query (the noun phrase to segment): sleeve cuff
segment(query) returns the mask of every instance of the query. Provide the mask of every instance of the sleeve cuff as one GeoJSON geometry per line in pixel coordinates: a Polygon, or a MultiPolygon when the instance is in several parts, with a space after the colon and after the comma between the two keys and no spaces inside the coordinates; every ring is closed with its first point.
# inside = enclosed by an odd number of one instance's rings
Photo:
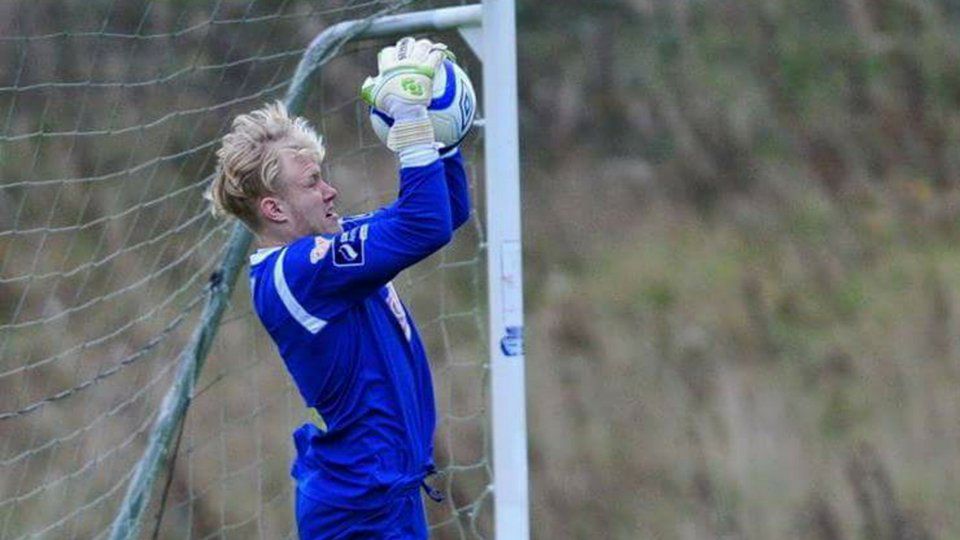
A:
{"type": "Polygon", "coordinates": [[[422,144],[403,148],[398,152],[398,156],[401,168],[416,167],[420,167],[428,165],[439,159],[439,152],[433,144],[422,144]]]}
{"type": "Polygon", "coordinates": [[[459,146],[453,146],[453,147],[446,149],[444,152],[440,153],[440,159],[444,159],[455,156],[459,151],[459,146]]]}

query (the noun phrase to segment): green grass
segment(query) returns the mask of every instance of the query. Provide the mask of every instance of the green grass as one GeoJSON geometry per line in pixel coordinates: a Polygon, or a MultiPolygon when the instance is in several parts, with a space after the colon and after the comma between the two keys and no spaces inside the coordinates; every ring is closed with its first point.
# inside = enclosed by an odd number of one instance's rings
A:
{"type": "MultiPolygon", "coordinates": [[[[960,432],[955,422],[958,352],[953,343],[954,291],[960,288],[960,246],[931,233],[908,241],[888,232],[903,227],[889,215],[872,229],[839,214],[836,204],[817,199],[773,220],[761,230],[722,220],[706,220],[667,205],[654,206],[631,235],[614,238],[583,256],[592,263],[584,272],[567,275],[571,286],[546,289],[533,318],[530,359],[532,436],[541,458],[534,461],[535,517],[572,511],[582,500],[579,489],[619,501],[614,512],[586,512],[584,528],[604,527],[618,537],[677,538],[691,532],[697,537],[779,538],[824,537],[805,513],[817,499],[847,535],[862,534],[870,519],[865,504],[879,507],[882,516],[899,515],[943,539],[960,535],[960,522],[953,511],[960,489],[941,475],[955,463],[960,432]],[[577,488],[542,480],[567,461],[578,464],[577,488]],[[858,448],[875,449],[879,464],[857,484],[852,473],[860,463],[871,463],[858,448]],[[556,430],[583,442],[564,453],[550,451],[556,430]],[[856,488],[887,483],[894,489],[890,501],[875,488],[859,503],[856,488]]],[[[544,518],[542,533],[549,538],[554,531],[544,518]]]]}

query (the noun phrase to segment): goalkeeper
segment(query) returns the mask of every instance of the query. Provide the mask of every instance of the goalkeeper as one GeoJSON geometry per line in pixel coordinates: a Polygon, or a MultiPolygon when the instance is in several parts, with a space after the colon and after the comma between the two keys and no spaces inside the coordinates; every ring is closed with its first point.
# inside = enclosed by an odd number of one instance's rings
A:
{"type": "Polygon", "coordinates": [[[337,190],[320,175],[324,150],[321,139],[303,118],[291,118],[279,102],[236,118],[218,153],[218,169],[210,191],[215,210],[240,218],[255,234],[259,249],[251,256],[250,278],[254,308],[276,345],[307,406],[318,415],[317,422],[301,425],[293,434],[297,455],[291,473],[296,481],[296,517],[300,538],[427,538],[427,528],[420,487],[436,500],[440,496],[423,481],[433,470],[434,397],[428,361],[412,317],[401,302],[391,282],[392,277],[444,246],[470,213],[465,169],[458,149],[439,156],[427,110],[433,74],[447,53],[444,45],[406,38],[380,52],[378,76],[364,84],[364,96],[395,119],[386,144],[399,158],[399,193],[396,202],[367,215],[340,218],[336,211],[337,190]]]}

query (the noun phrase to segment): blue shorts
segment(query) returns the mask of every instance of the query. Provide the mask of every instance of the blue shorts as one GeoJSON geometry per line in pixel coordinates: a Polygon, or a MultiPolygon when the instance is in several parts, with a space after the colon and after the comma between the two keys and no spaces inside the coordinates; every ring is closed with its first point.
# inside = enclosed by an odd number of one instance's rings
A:
{"type": "Polygon", "coordinates": [[[296,489],[296,521],[300,540],[339,540],[356,539],[423,540],[429,538],[424,508],[419,489],[410,490],[407,494],[399,496],[386,506],[372,509],[354,510],[331,507],[296,489]]]}

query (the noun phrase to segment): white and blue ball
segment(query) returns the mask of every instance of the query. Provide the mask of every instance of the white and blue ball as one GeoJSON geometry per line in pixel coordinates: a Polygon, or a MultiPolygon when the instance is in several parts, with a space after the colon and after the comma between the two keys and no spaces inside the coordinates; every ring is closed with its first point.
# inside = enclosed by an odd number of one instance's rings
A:
{"type": "MultiPolygon", "coordinates": [[[[470,79],[462,68],[450,60],[444,60],[442,67],[434,78],[432,99],[428,107],[428,114],[433,124],[436,141],[442,144],[441,153],[457,145],[465,138],[473,123],[476,111],[476,95],[470,79]]],[[[394,119],[381,110],[371,107],[370,112],[370,120],[374,131],[380,140],[386,144],[389,131],[394,119]]]]}

